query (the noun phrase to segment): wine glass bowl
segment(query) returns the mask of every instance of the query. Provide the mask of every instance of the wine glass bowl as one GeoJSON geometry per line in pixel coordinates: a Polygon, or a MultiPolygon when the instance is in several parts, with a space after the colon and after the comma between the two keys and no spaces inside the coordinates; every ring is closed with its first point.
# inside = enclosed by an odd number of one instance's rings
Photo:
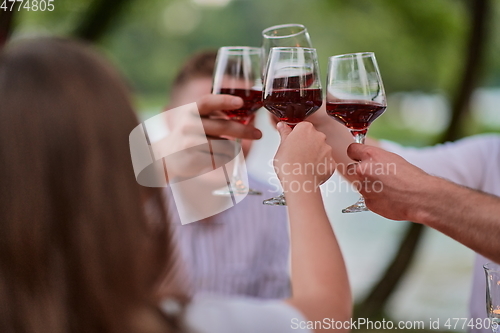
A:
{"type": "Polygon", "coordinates": [[[312,48],[292,47],[280,47],[272,49],[268,63],[268,68],[264,79],[263,96],[263,106],[280,120],[286,123],[293,128],[298,123],[302,121],[321,107],[322,103],[322,94],[316,50],[312,48]]]}
{"type": "Polygon", "coordinates": [[[241,108],[234,110],[221,110],[229,119],[243,123],[247,123],[251,117],[262,105],[261,97],[262,91],[262,83],[260,75],[261,57],[261,49],[255,47],[237,46],[220,47],[217,57],[213,79],[212,94],[228,94],[240,97],[244,100],[244,104],[241,108]]]}
{"type": "Polygon", "coordinates": [[[327,107],[327,113],[352,131],[359,132],[365,136],[370,124],[384,112],[386,108],[384,104],[371,103],[363,101],[352,100],[348,102],[334,101],[327,102],[326,109],[327,107]]]}
{"type": "MultiPolygon", "coordinates": [[[[326,108],[327,114],[347,127],[350,131],[357,143],[364,144],[366,134],[371,123],[381,115],[385,110],[387,106],[386,97],[380,72],[373,52],[362,52],[329,57],[327,80],[326,108]]],[[[344,213],[348,213],[368,211],[362,196],[356,203],[343,210],[344,213]]]]}
{"type": "Polygon", "coordinates": [[[248,124],[253,117],[255,112],[262,107],[262,94],[261,90],[245,89],[240,88],[236,89],[222,88],[224,89],[220,89],[220,94],[227,94],[240,97],[244,103],[242,107],[238,109],[234,110],[221,110],[225,114],[228,119],[239,122],[243,124],[248,124]]]}

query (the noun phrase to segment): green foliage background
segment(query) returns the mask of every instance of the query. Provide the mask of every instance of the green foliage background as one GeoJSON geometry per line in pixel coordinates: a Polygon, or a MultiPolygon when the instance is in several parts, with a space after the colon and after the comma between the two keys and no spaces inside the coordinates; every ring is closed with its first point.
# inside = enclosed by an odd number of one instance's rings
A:
{"type": "MultiPolygon", "coordinates": [[[[221,7],[199,5],[200,0],[139,0],[130,2],[124,14],[117,19],[99,45],[126,77],[135,91],[139,109],[145,111],[159,109],[167,103],[170,84],[178,68],[186,58],[196,50],[231,45],[261,45],[261,30],[271,25],[294,22],[301,23],[307,26],[315,46],[318,50],[324,81],[328,56],[336,54],[363,51],[375,51],[388,94],[401,91],[419,91],[453,96],[463,66],[467,34],[470,28],[468,13],[468,2],[460,0],[234,0],[221,7]]],[[[89,4],[90,0],[55,0],[56,11],[52,12],[21,12],[16,21],[16,34],[20,36],[45,33],[49,34],[70,35],[89,4]]],[[[500,41],[499,26],[500,0],[494,0],[487,56],[485,60],[483,86],[500,86],[500,41]]],[[[396,127],[388,119],[391,113],[398,112],[389,106],[386,115],[376,122],[370,131],[372,135],[399,141],[406,144],[422,145],[431,142],[434,137],[396,127]]],[[[497,129],[471,124],[470,133],[497,129]]]]}

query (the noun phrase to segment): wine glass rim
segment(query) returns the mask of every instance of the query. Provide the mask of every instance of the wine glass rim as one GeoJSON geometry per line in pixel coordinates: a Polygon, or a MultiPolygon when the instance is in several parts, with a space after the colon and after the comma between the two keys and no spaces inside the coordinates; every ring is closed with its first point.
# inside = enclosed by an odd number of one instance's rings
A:
{"type": "Polygon", "coordinates": [[[239,51],[246,50],[252,53],[259,53],[259,55],[262,51],[263,50],[259,47],[243,46],[222,46],[224,47],[220,47],[219,50],[223,50],[230,53],[236,53],[239,51]]]}
{"type": "Polygon", "coordinates": [[[292,23],[288,23],[290,24],[284,24],[272,26],[267,28],[262,31],[262,36],[267,38],[274,39],[286,38],[298,35],[302,33],[307,32],[307,28],[304,25],[300,24],[292,23]],[[277,36],[266,34],[270,31],[284,28],[288,28],[289,27],[297,27],[302,29],[298,32],[290,34],[277,36]]]}
{"type": "Polygon", "coordinates": [[[283,51],[287,50],[291,51],[300,50],[298,49],[311,52],[317,52],[316,48],[304,47],[273,47],[272,49],[271,47],[271,52],[274,50],[283,50],[283,51]]]}
{"type": "Polygon", "coordinates": [[[483,265],[483,267],[484,269],[489,271],[500,272],[500,265],[494,262],[489,262],[483,265]]]}
{"type": "Polygon", "coordinates": [[[348,58],[352,58],[352,57],[361,55],[361,57],[371,57],[375,55],[375,53],[373,52],[354,52],[356,53],[351,53],[336,55],[329,57],[329,59],[348,58]]]}

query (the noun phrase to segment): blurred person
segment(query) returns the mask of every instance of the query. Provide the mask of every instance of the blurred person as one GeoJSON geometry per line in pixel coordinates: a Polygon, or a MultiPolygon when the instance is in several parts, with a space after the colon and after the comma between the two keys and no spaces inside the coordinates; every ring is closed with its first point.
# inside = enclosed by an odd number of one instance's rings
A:
{"type": "MultiPolygon", "coordinates": [[[[230,295],[244,295],[262,298],[284,298],[290,296],[289,267],[289,238],[286,211],[286,207],[267,207],[262,204],[262,196],[248,195],[240,202],[231,208],[200,222],[181,225],[172,195],[168,195],[168,206],[171,213],[170,218],[174,224],[173,235],[179,246],[181,255],[185,262],[187,275],[185,281],[191,293],[206,292],[213,292],[230,295]]],[[[204,95],[211,93],[213,72],[218,51],[207,50],[198,53],[189,58],[179,71],[173,82],[168,109],[194,102],[204,95]]],[[[244,156],[248,156],[253,140],[261,137],[260,131],[253,126],[253,120],[248,126],[242,127],[235,122],[222,119],[212,119],[205,117],[203,121],[205,132],[213,136],[243,136],[242,147],[244,156]]],[[[268,195],[273,187],[260,182],[248,174],[250,187],[268,195]]],[[[187,133],[182,127],[190,126],[189,122],[178,123],[172,118],[169,128],[187,133]]]]}
{"type": "MultiPolygon", "coordinates": [[[[382,148],[401,156],[410,163],[435,176],[441,177],[458,184],[493,195],[500,196],[500,136],[496,134],[483,134],[469,137],[453,142],[422,148],[405,147],[386,140],[375,140],[367,137],[367,144],[373,146],[382,148]]],[[[472,288],[470,302],[470,315],[474,320],[487,318],[485,303],[485,289],[484,272],[482,266],[489,261],[485,256],[491,259],[495,259],[488,252],[478,251],[465,240],[477,231],[477,227],[471,224],[475,219],[463,224],[455,223],[443,228],[432,226],[478,252],[475,259],[472,288]]],[[[330,117],[323,111],[319,111],[310,118],[316,128],[327,135],[327,142],[333,147],[333,156],[339,164],[337,169],[349,180],[360,180],[347,172],[348,167],[353,161],[347,154],[347,148],[353,141],[352,136],[344,126],[330,117]]],[[[454,209],[459,209],[460,203],[447,207],[443,204],[443,212],[450,212],[454,209]]],[[[481,329],[474,328],[470,332],[489,332],[487,328],[481,329]]],[[[493,234],[500,229],[500,225],[491,225],[493,234]]],[[[451,213],[448,217],[455,216],[451,213]]],[[[397,172],[401,172],[398,167],[397,172]]],[[[408,188],[408,193],[412,189],[408,188]]]]}
{"type": "Polygon", "coordinates": [[[2,333],[27,332],[37,333],[92,332],[175,332],[177,323],[163,315],[155,308],[160,300],[155,290],[165,268],[171,268],[173,260],[169,253],[170,243],[164,228],[147,222],[141,202],[147,199],[156,218],[162,217],[160,192],[140,187],[134,179],[128,144],[129,132],[138,125],[126,89],[117,74],[89,48],[71,41],[55,39],[25,40],[6,46],[0,55],[0,170],[2,176],[0,191],[0,325],[2,333]]]}
{"type": "MultiPolygon", "coordinates": [[[[217,54],[217,50],[204,50],[196,53],[186,60],[179,70],[172,83],[171,90],[169,96],[169,104],[165,109],[170,109],[197,101],[200,97],[211,93],[213,76],[217,54]]],[[[232,126],[232,123],[228,123],[221,119],[209,119],[205,116],[203,123],[206,132],[216,136],[224,135],[229,137],[233,136],[242,138],[242,148],[245,156],[247,156],[251,148],[253,141],[262,138],[262,133],[258,129],[254,127],[254,118],[249,122],[249,126],[245,126],[242,131],[241,127],[237,125],[232,126]]]]}
{"type": "MultiPolygon", "coordinates": [[[[188,298],[174,284],[162,302],[158,295],[158,283],[166,275],[173,278],[179,265],[171,243],[161,191],[139,186],[134,177],[127,136],[139,124],[130,103],[129,94],[117,73],[88,46],[62,39],[45,38],[9,44],[0,54],[0,169],[3,178],[0,188],[0,324],[3,333],[132,332],[268,333],[320,331],[305,324],[329,318],[342,321],[350,319],[352,304],[346,270],[338,244],[325,212],[318,187],[311,185],[326,181],[334,171],[335,163],[324,136],[307,123],[299,125],[292,131],[284,126],[280,127],[282,139],[275,165],[286,192],[290,217],[293,296],[286,300],[265,301],[252,298],[231,298],[211,296],[188,298]],[[289,163],[328,165],[319,172],[317,167],[302,175],[289,174],[282,169],[289,163]],[[302,184],[298,190],[292,191],[286,186],[292,182],[302,184]]],[[[201,114],[206,115],[229,106],[244,103],[237,97],[222,95],[207,95],[197,102],[201,114]]]]}

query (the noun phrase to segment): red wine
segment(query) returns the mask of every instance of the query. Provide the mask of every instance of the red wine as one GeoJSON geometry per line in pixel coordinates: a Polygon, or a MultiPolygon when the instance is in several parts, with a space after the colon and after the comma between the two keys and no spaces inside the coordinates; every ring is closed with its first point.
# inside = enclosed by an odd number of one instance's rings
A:
{"type": "Polygon", "coordinates": [[[293,127],[298,123],[304,120],[308,116],[318,110],[322,104],[322,94],[321,89],[282,89],[278,90],[273,90],[270,94],[266,96],[263,102],[263,106],[282,121],[286,122],[289,126],[293,127]]]}
{"type": "Polygon", "coordinates": [[[299,75],[293,76],[278,77],[273,80],[273,89],[294,89],[307,88],[311,86],[315,81],[315,77],[312,72],[307,74],[298,76],[299,75]]]}
{"type": "Polygon", "coordinates": [[[381,104],[376,103],[353,101],[345,101],[343,102],[327,102],[326,107],[327,113],[335,119],[343,124],[350,129],[358,131],[367,129],[371,123],[385,111],[386,106],[381,104]]]}
{"type": "Polygon", "coordinates": [[[237,89],[221,88],[219,94],[227,94],[240,97],[244,100],[244,105],[240,109],[234,110],[223,110],[229,119],[240,122],[241,123],[245,123],[249,120],[250,116],[262,106],[262,91],[258,90],[244,89],[237,89]]]}

